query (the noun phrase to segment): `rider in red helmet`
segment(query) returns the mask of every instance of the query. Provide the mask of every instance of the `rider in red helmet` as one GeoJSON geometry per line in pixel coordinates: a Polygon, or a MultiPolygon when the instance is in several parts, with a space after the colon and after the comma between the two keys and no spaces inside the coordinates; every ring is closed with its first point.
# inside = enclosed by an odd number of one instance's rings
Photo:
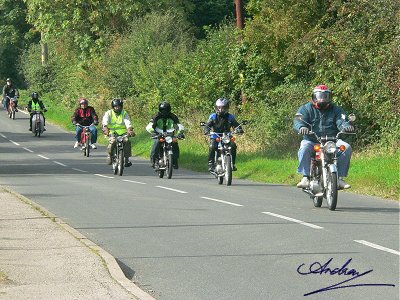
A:
{"type": "Polygon", "coordinates": [[[96,126],[99,122],[98,117],[95,110],[92,106],[89,106],[89,101],[85,98],[81,98],[79,101],[79,107],[75,111],[71,118],[72,120],[72,124],[75,125],[80,124],[81,126],[76,126],[76,135],[75,137],[76,141],[73,148],[77,148],[80,144],[81,134],[83,130],[82,126],[89,126],[89,130],[91,131],[91,148],[95,149],[97,148],[96,144],[97,140],[97,130],[96,126]]]}
{"type": "MultiPolygon", "coordinates": [[[[314,146],[317,142],[314,136],[308,135],[311,129],[307,123],[311,124],[313,131],[319,136],[334,136],[342,130],[348,132],[353,132],[354,128],[349,121],[346,113],[343,109],[332,102],[332,92],[327,85],[318,85],[313,89],[311,102],[300,107],[298,111],[302,116],[302,120],[295,119],[294,124],[294,129],[304,136],[298,152],[299,163],[298,172],[303,175],[302,180],[296,186],[300,188],[307,188],[309,185],[311,158],[314,146]]],[[[342,179],[347,176],[350,165],[350,161],[352,152],[351,146],[347,143],[339,139],[336,146],[344,145],[346,149],[338,158],[337,162],[338,174],[339,178],[338,185],[339,189],[347,189],[352,187],[342,179]]]]}

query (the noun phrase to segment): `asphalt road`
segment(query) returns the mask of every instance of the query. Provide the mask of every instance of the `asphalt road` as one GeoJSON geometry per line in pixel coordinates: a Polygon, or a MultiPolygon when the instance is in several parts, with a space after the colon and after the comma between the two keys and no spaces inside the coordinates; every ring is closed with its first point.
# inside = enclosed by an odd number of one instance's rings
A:
{"type": "MultiPolygon", "coordinates": [[[[87,159],[74,146],[73,134],[49,124],[43,136],[37,139],[28,130],[28,116],[19,111],[16,121],[8,119],[5,113],[0,112],[0,184],[8,186],[49,210],[113,255],[117,259],[127,276],[158,299],[336,299],[399,299],[399,202],[349,193],[340,192],[337,211],[328,211],[325,202],[321,208],[315,208],[307,195],[292,186],[257,183],[234,179],[231,187],[218,185],[212,175],[177,169],[170,180],[158,178],[146,160],[133,157],[133,167],[126,169],[124,176],[113,176],[111,167],[105,164],[105,147],[100,147],[87,159]]],[[[240,152],[237,165],[240,169],[240,152]]],[[[133,139],[133,154],[136,147],[133,139]]]]}

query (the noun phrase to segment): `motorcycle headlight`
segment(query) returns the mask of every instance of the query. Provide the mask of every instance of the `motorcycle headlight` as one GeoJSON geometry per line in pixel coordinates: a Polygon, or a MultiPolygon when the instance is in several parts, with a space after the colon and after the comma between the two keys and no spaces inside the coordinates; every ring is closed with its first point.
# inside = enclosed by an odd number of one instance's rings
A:
{"type": "Polygon", "coordinates": [[[167,143],[172,143],[172,137],[171,136],[167,136],[165,139],[167,143]]]}
{"type": "Polygon", "coordinates": [[[227,144],[230,143],[230,137],[226,135],[227,136],[224,136],[222,140],[223,142],[223,143],[227,144]]]}
{"type": "Polygon", "coordinates": [[[325,149],[327,153],[331,153],[329,154],[335,153],[336,149],[336,144],[332,142],[327,142],[325,145],[325,149]]]}

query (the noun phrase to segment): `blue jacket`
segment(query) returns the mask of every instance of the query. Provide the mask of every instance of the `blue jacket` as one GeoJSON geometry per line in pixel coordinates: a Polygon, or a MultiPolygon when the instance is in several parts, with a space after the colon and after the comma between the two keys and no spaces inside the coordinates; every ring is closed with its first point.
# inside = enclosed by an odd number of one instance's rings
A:
{"type": "MultiPolygon", "coordinates": [[[[345,111],[340,107],[332,103],[329,109],[324,110],[320,110],[315,107],[311,102],[299,107],[298,113],[302,113],[304,121],[296,119],[294,121],[293,127],[298,133],[301,127],[306,127],[313,131],[319,136],[336,136],[337,133],[342,130],[345,125],[350,124],[348,117],[345,111]],[[306,122],[312,125],[312,128],[308,125],[304,122],[306,122]]],[[[303,139],[315,142],[317,142],[314,136],[310,135],[305,135],[303,139]]]]}

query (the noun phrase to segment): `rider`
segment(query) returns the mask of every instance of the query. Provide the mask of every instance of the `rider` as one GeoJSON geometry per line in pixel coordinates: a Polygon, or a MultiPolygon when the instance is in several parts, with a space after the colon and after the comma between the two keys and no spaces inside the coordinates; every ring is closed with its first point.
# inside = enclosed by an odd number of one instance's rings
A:
{"type": "MultiPolygon", "coordinates": [[[[177,134],[178,138],[184,138],[184,125],[180,124],[177,116],[171,112],[171,106],[168,102],[164,101],[159,104],[159,109],[158,113],[154,116],[146,127],[146,130],[151,134],[164,132],[170,129],[174,128],[177,134]]],[[[151,165],[154,169],[156,163],[158,163],[158,155],[160,150],[160,143],[159,139],[155,139],[151,151],[150,157],[151,165]]],[[[173,152],[173,159],[172,163],[174,170],[179,168],[178,164],[179,152],[179,146],[177,142],[172,142],[173,152]]]]}
{"type": "MultiPolygon", "coordinates": [[[[123,108],[123,100],[119,98],[114,98],[111,102],[112,109],[108,110],[104,115],[102,121],[104,134],[109,137],[109,144],[107,148],[108,155],[107,160],[107,164],[111,164],[111,154],[113,149],[116,145],[116,140],[113,133],[115,133],[119,136],[128,133],[128,136],[133,137],[136,135],[133,128],[130,118],[128,114],[123,108]]],[[[128,160],[131,155],[131,143],[129,138],[124,138],[124,145],[125,167],[129,167],[133,164],[128,160]]]]}
{"type": "Polygon", "coordinates": [[[73,148],[77,148],[80,144],[81,134],[83,130],[81,126],[88,126],[91,133],[91,148],[96,149],[97,147],[95,143],[97,142],[97,130],[96,126],[99,122],[98,117],[93,107],[88,105],[88,100],[84,98],[80,98],[79,103],[80,107],[76,109],[72,117],[72,124],[75,125],[80,124],[80,126],[76,126],[76,135],[75,137],[76,141],[73,148]]]}
{"type": "MultiPolygon", "coordinates": [[[[308,135],[311,129],[305,122],[312,124],[312,131],[319,135],[336,136],[339,131],[354,132],[354,128],[343,109],[332,102],[332,91],[325,85],[319,85],[314,88],[312,95],[312,101],[300,107],[298,111],[302,116],[302,120],[294,119],[294,129],[304,136],[298,152],[299,163],[298,172],[303,174],[303,178],[297,185],[298,188],[307,188],[309,185],[311,158],[313,152],[313,148],[317,141],[313,135],[308,135]]],[[[344,145],[346,149],[338,158],[337,162],[338,174],[339,178],[338,185],[339,189],[347,189],[352,187],[342,179],[347,176],[350,165],[350,161],[352,152],[351,146],[347,143],[339,139],[336,144],[337,146],[344,145]]]]}
{"type": "Polygon", "coordinates": [[[3,99],[4,109],[7,110],[8,110],[8,108],[10,100],[9,98],[15,97],[15,102],[14,100],[16,111],[18,111],[17,107],[18,105],[19,92],[18,90],[13,84],[12,80],[9,78],[6,79],[6,84],[3,88],[3,99]],[[7,96],[9,97],[8,99],[7,96]]]}
{"type": "MultiPolygon", "coordinates": [[[[45,126],[45,118],[43,113],[42,112],[42,111],[47,112],[47,110],[44,105],[42,101],[43,100],[39,100],[39,95],[37,92],[33,92],[31,96],[31,100],[28,103],[27,109],[30,114],[30,126],[28,130],[31,131],[32,131],[32,118],[34,114],[32,111],[41,111],[40,113],[42,114],[44,123],[43,122],[43,126],[45,126]]],[[[43,130],[46,131],[45,127],[43,130]]]]}
{"type": "MultiPolygon", "coordinates": [[[[204,128],[204,134],[206,135],[210,134],[210,129],[214,132],[219,133],[230,132],[232,127],[235,131],[235,133],[241,134],[245,133],[233,114],[229,113],[229,100],[224,98],[218,98],[215,103],[215,112],[210,115],[205,127],[204,128]]],[[[208,166],[208,170],[211,171],[214,169],[214,160],[215,152],[218,146],[218,142],[216,141],[216,137],[212,136],[211,135],[209,147],[208,166]]],[[[236,157],[236,153],[237,147],[235,142],[231,140],[231,151],[233,167],[232,171],[236,171],[237,169],[235,165],[236,157]]]]}

